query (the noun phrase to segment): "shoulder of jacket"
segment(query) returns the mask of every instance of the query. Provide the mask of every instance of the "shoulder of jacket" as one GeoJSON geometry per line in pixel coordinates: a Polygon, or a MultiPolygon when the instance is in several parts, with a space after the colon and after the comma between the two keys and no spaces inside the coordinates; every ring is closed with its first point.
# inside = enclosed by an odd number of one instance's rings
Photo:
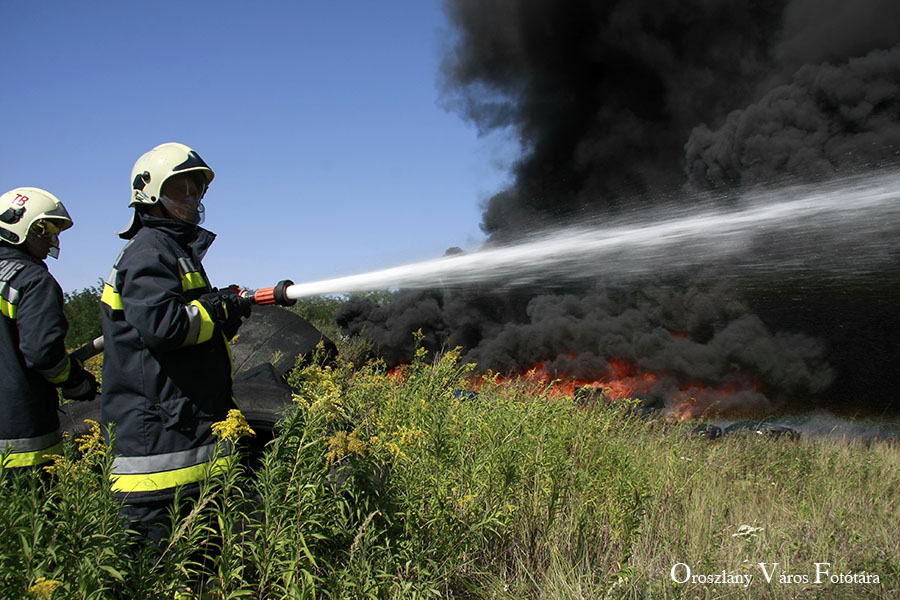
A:
{"type": "Polygon", "coordinates": [[[0,283],[7,283],[11,281],[21,272],[26,269],[27,263],[18,260],[6,259],[0,259],[0,283]]]}
{"type": "Polygon", "coordinates": [[[139,273],[165,277],[179,277],[179,260],[184,258],[184,251],[179,248],[176,243],[163,234],[156,233],[142,228],[133,238],[128,241],[122,249],[113,266],[109,281],[119,281],[121,277],[129,277],[128,272],[135,276],[139,273]]]}
{"type": "Polygon", "coordinates": [[[25,280],[55,280],[45,265],[32,260],[13,258],[4,258],[0,260],[0,281],[5,282],[9,282],[15,279],[20,281],[25,280]]]}
{"type": "Polygon", "coordinates": [[[16,289],[21,293],[37,290],[37,296],[48,300],[58,301],[63,298],[62,288],[46,267],[33,262],[8,260],[0,260],[0,286],[16,289]]]}
{"type": "Polygon", "coordinates": [[[118,264],[127,258],[132,260],[136,259],[142,262],[151,261],[159,261],[168,256],[175,258],[179,257],[183,252],[175,241],[163,233],[147,228],[141,228],[123,247],[116,262],[118,264]]]}

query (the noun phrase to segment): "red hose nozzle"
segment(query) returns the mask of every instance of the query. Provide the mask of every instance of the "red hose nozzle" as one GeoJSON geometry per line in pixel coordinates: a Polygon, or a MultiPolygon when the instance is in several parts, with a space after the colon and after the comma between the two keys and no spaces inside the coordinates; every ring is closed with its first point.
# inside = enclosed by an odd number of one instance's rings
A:
{"type": "Polygon", "coordinates": [[[286,296],[285,291],[287,287],[293,285],[292,280],[284,280],[275,285],[276,286],[258,289],[253,295],[253,300],[256,305],[267,305],[276,304],[282,306],[291,306],[296,303],[296,299],[291,299],[286,296]]]}

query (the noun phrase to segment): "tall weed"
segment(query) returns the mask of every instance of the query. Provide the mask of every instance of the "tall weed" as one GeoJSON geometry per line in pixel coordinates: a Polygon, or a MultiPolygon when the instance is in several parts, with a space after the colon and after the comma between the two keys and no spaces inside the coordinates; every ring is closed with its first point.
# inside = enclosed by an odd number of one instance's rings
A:
{"type": "Polygon", "coordinates": [[[411,364],[389,372],[382,363],[325,365],[317,360],[302,362],[290,377],[297,394],[252,473],[240,460],[240,435],[222,433],[222,444],[236,444],[236,457],[222,469],[208,472],[198,497],[181,499],[173,508],[170,541],[161,548],[148,547],[125,529],[107,485],[111,458],[98,430],[77,442],[67,442],[49,477],[38,472],[4,476],[0,484],[0,523],[6,542],[0,546],[0,597],[71,598],[534,598],[895,598],[900,592],[898,499],[900,495],[900,449],[885,442],[862,446],[821,439],[771,440],[736,435],[713,441],[692,437],[689,424],[635,417],[626,403],[582,405],[544,383],[524,378],[506,382],[492,374],[476,378],[455,350],[433,357],[419,347],[411,364]],[[811,573],[816,562],[830,562],[830,573],[866,572],[879,574],[879,584],[792,584],[764,581],[758,562],[784,573],[811,573]],[[671,568],[681,562],[697,573],[754,574],[749,587],[672,581],[671,568]]]}

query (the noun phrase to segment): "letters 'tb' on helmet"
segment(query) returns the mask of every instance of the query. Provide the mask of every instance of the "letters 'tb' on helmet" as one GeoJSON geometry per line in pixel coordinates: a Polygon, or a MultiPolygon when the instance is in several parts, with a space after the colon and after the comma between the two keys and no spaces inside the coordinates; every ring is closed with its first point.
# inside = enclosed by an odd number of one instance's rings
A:
{"type": "Polygon", "coordinates": [[[133,207],[140,204],[154,204],[158,202],[160,197],[160,191],[165,181],[171,176],[194,172],[201,174],[204,182],[203,193],[214,178],[214,172],[193,149],[183,144],[173,142],[169,142],[157,146],[140,157],[136,162],[132,171],[132,196],[129,206],[133,207]]]}
{"type": "Polygon", "coordinates": [[[56,196],[42,189],[31,187],[20,187],[7,192],[0,196],[0,239],[16,246],[24,242],[32,225],[36,222],[42,220],[52,220],[60,231],[70,228],[74,223],[62,203],[56,196]]]}

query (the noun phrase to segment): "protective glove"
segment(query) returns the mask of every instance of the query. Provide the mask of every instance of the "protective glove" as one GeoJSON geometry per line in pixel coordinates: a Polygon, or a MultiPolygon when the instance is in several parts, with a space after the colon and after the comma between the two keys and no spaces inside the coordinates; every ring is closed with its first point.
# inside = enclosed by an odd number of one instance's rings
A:
{"type": "Polygon", "coordinates": [[[70,374],[67,378],[60,386],[64,398],[72,400],[83,401],[93,400],[97,394],[98,388],[98,384],[93,374],[83,368],[82,364],[76,359],[70,358],[71,362],[70,374]]]}
{"type": "Polygon", "coordinates": [[[249,301],[239,296],[234,290],[227,288],[223,290],[215,290],[202,296],[198,300],[206,309],[211,318],[221,329],[227,339],[231,340],[236,334],[242,323],[242,317],[249,317],[251,312],[251,306],[249,301]]]}
{"type": "Polygon", "coordinates": [[[223,290],[219,292],[226,296],[228,302],[234,302],[240,312],[241,316],[245,318],[251,317],[252,303],[251,299],[240,296],[241,288],[234,283],[223,290]]]}

